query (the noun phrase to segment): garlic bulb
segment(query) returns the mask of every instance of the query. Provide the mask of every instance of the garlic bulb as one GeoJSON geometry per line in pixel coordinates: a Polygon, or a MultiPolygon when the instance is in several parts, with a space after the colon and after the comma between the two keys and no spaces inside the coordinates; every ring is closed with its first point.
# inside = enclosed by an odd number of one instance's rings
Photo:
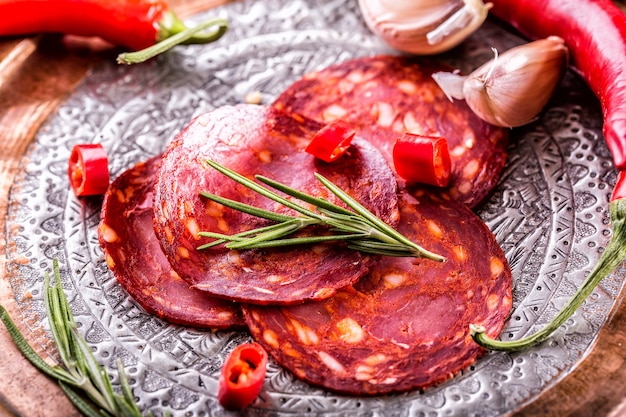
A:
{"type": "Polygon", "coordinates": [[[473,112],[489,123],[503,127],[514,127],[526,124],[534,120],[548,102],[563,76],[568,64],[568,50],[563,40],[556,36],[532,42],[510,49],[498,56],[494,49],[495,57],[474,71],[468,77],[452,73],[437,73],[432,76],[450,98],[464,99],[473,112]]]}
{"type": "Polygon", "coordinates": [[[487,17],[491,3],[484,4],[481,0],[359,0],[359,5],[365,21],[369,28],[393,48],[405,52],[422,55],[436,54],[449,50],[459,44],[481,26],[487,17]]]}

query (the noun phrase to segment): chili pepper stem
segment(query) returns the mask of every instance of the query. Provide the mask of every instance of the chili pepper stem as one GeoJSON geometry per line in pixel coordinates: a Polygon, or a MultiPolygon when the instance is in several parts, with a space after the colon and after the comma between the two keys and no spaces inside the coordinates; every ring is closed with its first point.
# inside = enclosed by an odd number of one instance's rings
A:
{"type": "Polygon", "coordinates": [[[501,341],[493,339],[486,335],[484,327],[471,324],[470,328],[471,334],[476,343],[490,350],[507,351],[518,351],[538,344],[544,341],[566,321],[583,303],[603,278],[616,268],[626,257],[626,198],[612,201],[610,207],[612,230],[612,237],[594,268],[584,282],[571,299],[559,312],[551,322],[538,332],[524,338],[514,341],[501,341]]]}
{"type": "MultiPolygon", "coordinates": [[[[117,60],[118,64],[125,64],[130,65],[144,62],[178,45],[191,43],[202,44],[216,41],[222,37],[228,30],[228,22],[222,18],[214,18],[191,28],[187,28],[183,25],[184,30],[174,33],[155,44],[139,51],[122,53],[118,55],[117,60]],[[213,31],[203,33],[213,26],[217,26],[213,31]]],[[[180,25],[174,25],[171,29],[178,30],[180,25]]]]}

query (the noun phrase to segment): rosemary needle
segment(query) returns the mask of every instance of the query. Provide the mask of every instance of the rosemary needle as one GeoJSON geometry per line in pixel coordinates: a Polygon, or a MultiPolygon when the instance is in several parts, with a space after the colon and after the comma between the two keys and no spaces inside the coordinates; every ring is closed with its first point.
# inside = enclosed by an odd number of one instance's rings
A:
{"type": "MultiPolygon", "coordinates": [[[[122,394],[117,393],[113,388],[110,377],[105,368],[100,366],[87,343],[78,332],[75,321],[62,287],[58,261],[53,259],[53,268],[55,284],[51,285],[47,271],[44,280],[44,302],[52,336],[63,365],[50,366],[33,350],[10,317],[4,307],[0,305],[0,319],[4,324],[18,349],[39,371],[56,380],[67,397],[81,413],[89,417],[142,417],[141,413],[136,403],[122,365],[118,360],[118,375],[121,386],[122,394]]],[[[149,412],[146,417],[153,416],[149,412]]]]}
{"type": "Polygon", "coordinates": [[[441,262],[445,260],[442,256],[422,248],[391,227],[326,178],[316,173],[316,178],[329,190],[347,205],[351,210],[302,192],[269,178],[259,175],[255,177],[260,184],[214,161],[208,160],[207,164],[231,179],[259,194],[295,211],[297,215],[291,216],[277,213],[205,192],[200,193],[206,198],[238,211],[276,222],[276,224],[231,235],[202,231],[199,235],[216,239],[197,248],[204,249],[222,244],[229,249],[249,249],[308,244],[330,241],[346,241],[348,248],[375,254],[394,256],[422,257],[441,262]],[[310,226],[325,226],[330,235],[297,237],[292,239],[285,237],[310,226]],[[279,191],[293,198],[304,202],[315,207],[314,211],[278,194],[271,189],[279,191]]]}

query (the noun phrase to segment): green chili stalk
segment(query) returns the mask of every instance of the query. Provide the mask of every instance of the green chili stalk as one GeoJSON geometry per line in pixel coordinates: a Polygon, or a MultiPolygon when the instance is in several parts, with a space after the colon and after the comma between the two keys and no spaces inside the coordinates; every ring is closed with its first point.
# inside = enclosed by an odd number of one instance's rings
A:
{"type": "Polygon", "coordinates": [[[470,324],[471,335],[478,344],[490,350],[507,351],[519,351],[536,345],[544,341],[555,331],[566,322],[591,294],[601,280],[614,270],[626,257],[626,198],[615,199],[610,204],[610,210],[612,229],[612,237],[594,268],[581,286],[566,305],[562,308],[551,322],[538,332],[524,338],[514,341],[501,341],[493,339],[486,335],[484,327],[470,324]]]}
{"type": "Polygon", "coordinates": [[[203,22],[196,26],[189,28],[185,27],[183,23],[177,20],[175,24],[169,28],[172,31],[164,39],[149,47],[139,51],[122,53],[118,55],[117,60],[118,64],[125,64],[129,65],[143,62],[169,50],[177,45],[195,43],[200,44],[214,42],[221,38],[228,30],[228,22],[222,18],[215,18],[210,20],[203,22]],[[215,27],[212,31],[207,32],[211,27],[215,27]]]}

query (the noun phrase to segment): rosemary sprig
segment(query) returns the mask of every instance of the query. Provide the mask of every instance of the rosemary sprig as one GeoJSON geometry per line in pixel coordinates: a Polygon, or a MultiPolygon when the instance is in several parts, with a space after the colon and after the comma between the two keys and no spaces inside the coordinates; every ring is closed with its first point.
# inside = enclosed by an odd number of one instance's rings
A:
{"type": "MultiPolygon", "coordinates": [[[[115,392],[112,386],[110,377],[105,368],[100,366],[87,343],[79,333],[67,299],[62,288],[58,261],[53,259],[54,285],[50,284],[49,275],[46,271],[44,282],[44,301],[51,332],[63,365],[49,366],[30,346],[8,314],[5,308],[0,305],[0,318],[20,351],[38,370],[57,381],[67,397],[80,412],[89,417],[141,417],[141,413],[136,403],[121,362],[118,360],[118,375],[121,385],[122,394],[115,392]]],[[[148,412],[147,417],[153,416],[148,412]]]]}
{"type": "Polygon", "coordinates": [[[276,247],[332,241],[346,241],[349,248],[365,252],[389,256],[422,257],[441,262],[446,258],[421,247],[388,225],[329,180],[316,172],[315,177],[328,189],[352,210],[336,205],[324,199],[318,198],[294,189],[284,184],[260,175],[254,176],[260,184],[214,161],[208,160],[209,165],[231,179],[270,199],[296,211],[298,215],[293,216],[276,213],[206,192],[200,193],[203,197],[238,211],[276,222],[272,225],[231,235],[209,232],[200,232],[201,236],[217,239],[197,248],[204,249],[222,244],[229,249],[246,249],[276,247]],[[333,235],[286,238],[290,235],[310,226],[325,226],[333,235]],[[315,211],[282,196],[269,188],[271,188],[315,207],[315,211]]]}

